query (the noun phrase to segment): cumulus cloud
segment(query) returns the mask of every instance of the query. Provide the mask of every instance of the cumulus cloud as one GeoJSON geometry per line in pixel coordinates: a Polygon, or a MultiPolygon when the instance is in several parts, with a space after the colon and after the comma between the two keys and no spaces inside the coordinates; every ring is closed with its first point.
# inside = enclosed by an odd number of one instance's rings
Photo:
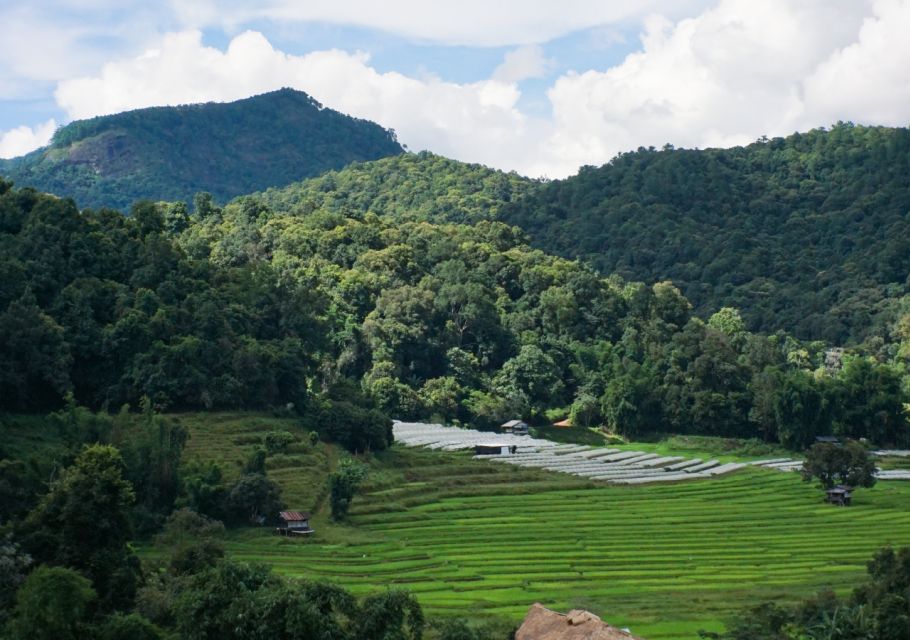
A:
{"type": "Polygon", "coordinates": [[[618,152],[648,145],[727,146],[749,142],[762,135],[781,135],[846,119],[869,123],[904,124],[910,119],[910,73],[905,63],[910,51],[905,35],[910,24],[907,1],[885,0],[871,4],[854,0],[789,2],[785,0],[725,0],[699,16],[673,23],[658,17],[648,20],[642,36],[642,48],[611,69],[563,75],[548,92],[553,108],[554,131],[543,146],[558,176],[572,171],[581,164],[606,162],[618,152]]]}
{"type": "Polygon", "coordinates": [[[48,84],[95,69],[113,56],[122,55],[145,42],[157,38],[159,25],[168,20],[142,0],[35,0],[27,2],[0,2],[0,95],[7,99],[17,97],[33,97],[39,91],[45,91],[48,84]]]}
{"type": "Polygon", "coordinates": [[[832,121],[840,119],[896,126],[906,126],[910,121],[910,70],[907,63],[910,58],[910,2],[897,0],[883,0],[875,3],[872,15],[864,19],[856,41],[850,45],[836,51],[812,73],[805,83],[806,110],[815,120],[832,121]]]}
{"type": "Polygon", "coordinates": [[[504,166],[514,154],[521,155],[529,120],[515,107],[520,95],[515,85],[494,80],[457,84],[431,77],[418,79],[395,72],[380,73],[370,66],[368,54],[329,50],[294,57],[275,49],[261,33],[249,31],[236,36],[224,51],[203,45],[198,30],[168,34],[158,47],[134,58],[106,64],[99,75],[60,82],[55,95],[59,105],[74,119],[156,105],[170,105],[207,101],[228,101],[287,86],[303,90],[327,106],[395,128],[402,142],[416,149],[427,148],[444,155],[504,166]]]}
{"type": "Polygon", "coordinates": [[[55,119],[51,119],[34,127],[22,126],[0,133],[0,158],[11,158],[23,155],[33,150],[48,145],[56,129],[57,125],[55,119]]]}
{"type": "Polygon", "coordinates": [[[543,49],[540,45],[526,45],[506,53],[503,61],[493,72],[492,79],[506,83],[514,83],[527,79],[544,77],[554,66],[554,61],[545,57],[543,49]]]}

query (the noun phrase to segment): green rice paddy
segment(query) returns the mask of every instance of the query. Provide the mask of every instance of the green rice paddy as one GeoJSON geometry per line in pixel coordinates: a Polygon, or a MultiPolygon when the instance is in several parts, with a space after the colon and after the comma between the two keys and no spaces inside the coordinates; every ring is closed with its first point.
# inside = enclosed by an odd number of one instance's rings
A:
{"type": "Polygon", "coordinates": [[[349,526],[334,526],[323,516],[315,518],[316,534],[309,540],[287,540],[260,530],[247,530],[232,537],[228,551],[238,559],[270,562],[280,574],[333,581],[360,595],[394,585],[414,592],[430,616],[493,617],[519,621],[535,600],[562,611],[582,606],[648,639],[695,637],[699,629],[720,630],[726,620],[742,608],[768,600],[791,602],[827,587],[845,593],[865,577],[865,562],[880,545],[910,545],[910,483],[888,482],[857,493],[853,507],[839,508],[823,504],[820,490],[801,481],[797,474],[750,468],[722,478],[658,486],[621,487],[591,483],[571,476],[471,460],[467,454],[396,448],[373,458],[371,482],[355,501],[349,526]]]}

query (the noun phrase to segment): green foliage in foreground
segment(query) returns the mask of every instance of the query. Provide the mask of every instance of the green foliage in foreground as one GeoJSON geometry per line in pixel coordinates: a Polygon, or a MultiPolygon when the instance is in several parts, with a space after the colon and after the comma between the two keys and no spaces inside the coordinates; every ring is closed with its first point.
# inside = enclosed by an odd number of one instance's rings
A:
{"type": "Polygon", "coordinates": [[[887,546],[876,552],[867,566],[869,575],[868,581],[856,588],[850,597],[840,598],[830,591],[820,593],[795,606],[790,606],[767,603],[743,612],[732,623],[725,634],[701,633],[703,637],[727,640],[775,640],[781,638],[806,638],[812,640],[902,640],[910,636],[910,547],[902,547],[897,551],[887,546]]]}
{"type": "Polygon", "coordinates": [[[728,149],[645,149],[623,154],[600,168],[584,167],[577,176],[548,184],[504,210],[501,219],[526,231],[537,246],[560,255],[588,260],[604,273],[616,273],[628,279],[649,282],[671,279],[694,305],[697,314],[708,315],[727,305],[741,309],[749,329],[767,332],[783,329],[803,339],[820,339],[839,344],[861,341],[868,336],[885,336],[896,298],[908,293],[910,266],[910,199],[905,180],[910,170],[910,129],[868,127],[839,124],[826,131],[822,129],[728,149]]]}
{"type": "MultiPolygon", "coordinates": [[[[186,575],[158,574],[142,589],[138,608],[150,616],[160,618],[166,628],[185,640],[199,640],[285,638],[289,640],[421,640],[425,623],[421,607],[412,596],[400,590],[386,590],[358,601],[343,589],[325,584],[288,580],[275,575],[264,565],[247,565],[223,560],[186,575]]],[[[3,637],[12,640],[75,640],[88,637],[103,640],[159,640],[167,637],[160,628],[138,613],[114,613],[103,618],[91,609],[96,596],[90,582],[72,569],[57,567],[40,567],[32,573],[18,593],[17,603],[3,637]]]]}
{"type": "Polygon", "coordinates": [[[21,526],[25,548],[37,562],[77,569],[90,579],[102,611],[116,610],[131,602],[135,592],[139,574],[139,563],[128,543],[133,534],[129,515],[135,496],[132,486],[124,477],[125,466],[118,450],[111,446],[95,445],[86,448],[49,488],[47,493],[21,526]]]}
{"type": "Polygon", "coordinates": [[[191,577],[177,586],[179,593],[175,600],[176,625],[181,637],[190,640],[217,640],[228,637],[240,640],[277,637],[293,640],[316,639],[323,640],[417,640],[421,639],[424,622],[421,609],[414,599],[400,591],[390,591],[365,598],[359,603],[342,589],[322,584],[285,580],[273,574],[267,567],[222,562],[215,566],[191,577]]]}
{"type": "Polygon", "coordinates": [[[220,201],[269,187],[283,185],[358,161],[371,160],[403,152],[393,133],[367,120],[356,119],[324,107],[305,93],[288,88],[234,102],[149,108],[73,122],[57,131],[50,146],[0,166],[0,172],[20,184],[74,199],[83,207],[111,207],[125,211],[140,199],[190,202],[197,191],[211,192],[220,201]]]}
{"type": "Polygon", "coordinates": [[[12,640],[77,640],[84,637],[87,631],[85,623],[89,615],[89,610],[96,597],[90,581],[75,571],[60,567],[40,567],[31,573],[17,594],[17,603],[7,630],[8,637],[12,640]]]}

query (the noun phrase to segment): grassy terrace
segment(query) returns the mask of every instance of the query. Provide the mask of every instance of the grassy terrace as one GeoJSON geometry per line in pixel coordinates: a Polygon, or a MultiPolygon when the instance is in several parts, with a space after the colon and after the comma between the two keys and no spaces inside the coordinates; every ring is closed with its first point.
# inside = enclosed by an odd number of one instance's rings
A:
{"type": "MultiPolygon", "coordinates": [[[[518,622],[535,599],[558,609],[584,607],[649,639],[694,637],[698,629],[719,629],[727,616],[745,606],[771,599],[789,601],[827,586],[844,592],[864,577],[865,562],[880,545],[910,545],[910,482],[891,481],[857,493],[852,508],[823,505],[819,490],[800,481],[798,475],[750,468],[721,478],[670,485],[623,487],[592,483],[572,476],[472,460],[469,455],[397,447],[369,459],[372,470],[365,493],[356,498],[349,526],[332,525],[326,517],[325,478],[339,455],[333,446],[321,444],[269,459],[269,474],[282,485],[289,508],[317,510],[312,540],[290,540],[271,535],[268,529],[243,529],[230,532],[229,550],[237,559],[268,562],[283,574],[334,581],[362,594],[396,584],[414,591],[430,616],[485,616],[518,622]]],[[[265,431],[284,428],[306,436],[293,420],[251,414],[189,414],[179,416],[191,433],[184,458],[218,461],[232,479],[265,431]]],[[[2,424],[3,448],[13,457],[60,454],[59,437],[40,418],[20,417],[2,424]]],[[[671,440],[653,446],[668,453],[726,453],[727,443],[671,440]]],[[[146,556],[155,552],[146,546],[139,547],[146,556]]]]}
{"type": "Polygon", "coordinates": [[[881,544],[910,544],[910,483],[890,482],[858,493],[853,507],[845,509],[822,504],[819,490],[800,481],[797,475],[765,470],[743,470],[725,478],[659,486],[619,487],[593,484],[570,476],[470,460],[468,455],[396,448],[372,459],[373,473],[366,493],[355,500],[350,526],[339,528],[318,517],[314,539],[303,541],[282,539],[253,529],[236,533],[228,546],[236,558],[268,562],[283,574],[332,580],[360,594],[391,584],[415,591],[430,615],[493,616],[519,620],[534,600],[562,610],[583,606],[648,638],[694,637],[698,629],[721,629],[722,621],[739,608],[768,599],[792,600],[828,586],[844,592],[864,577],[864,563],[881,544]]]}

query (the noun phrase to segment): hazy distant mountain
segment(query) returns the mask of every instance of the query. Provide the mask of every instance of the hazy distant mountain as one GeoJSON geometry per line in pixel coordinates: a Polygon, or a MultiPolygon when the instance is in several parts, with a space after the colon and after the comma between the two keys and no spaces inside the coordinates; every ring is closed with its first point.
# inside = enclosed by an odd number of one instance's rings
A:
{"type": "Polygon", "coordinates": [[[284,89],[235,102],[149,108],[74,122],[58,130],[48,147],[0,164],[0,170],[20,187],[29,186],[61,196],[73,197],[81,207],[113,207],[125,209],[138,199],[169,200],[190,200],[197,191],[210,191],[219,202],[246,193],[283,185],[355,162],[399,154],[403,151],[393,132],[367,120],[353,118],[320,105],[315,99],[300,91],[284,89]]]}

